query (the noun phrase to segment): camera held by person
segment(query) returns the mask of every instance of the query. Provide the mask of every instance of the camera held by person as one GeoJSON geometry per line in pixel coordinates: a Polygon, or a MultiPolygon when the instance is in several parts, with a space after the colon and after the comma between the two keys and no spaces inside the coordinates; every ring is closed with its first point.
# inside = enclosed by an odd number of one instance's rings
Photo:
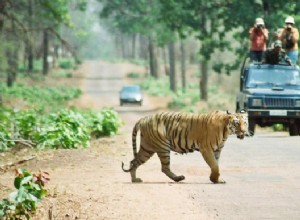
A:
{"type": "Polygon", "coordinates": [[[260,24],[256,25],[256,28],[261,29],[265,28],[264,27],[264,25],[263,24],[260,24]]]}
{"type": "Polygon", "coordinates": [[[293,64],[297,64],[298,58],[298,54],[299,54],[298,50],[299,32],[297,28],[295,26],[295,20],[292,16],[288,16],[285,20],[285,24],[278,35],[278,39],[282,41],[282,47],[290,58],[292,60],[293,64]]]}

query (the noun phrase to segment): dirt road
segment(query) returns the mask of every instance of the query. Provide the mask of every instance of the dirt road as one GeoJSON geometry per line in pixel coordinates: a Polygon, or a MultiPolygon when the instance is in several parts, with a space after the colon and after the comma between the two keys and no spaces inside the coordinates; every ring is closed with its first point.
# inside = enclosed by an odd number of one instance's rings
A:
{"type": "MultiPolygon", "coordinates": [[[[218,219],[222,220],[259,219],[300,219],[300,164],[299,160],[300,150],[300,137],[290,137],[285,132],[272,133],[267,130],[259,130],[256,136],[241,141],[234,137],[229,138],[222,153],[220,163],[222,177],[228,182],[222,185],[212,184],[208,179],[210,171],[199,153],[184,155],[178,155],[172,154],[171,165],[175,173],[186,175],[186,180],[181,183],[174,183],[161,172],[158,158],[155,156],[138,170],[138,175],[145,181],[140,184],[131,184],[130,175],[121,171],[121,162],[124,161],[127,167],[132,158],[131,137],[131,129],[136,120],[142,116],[164,108],[165,104],[162,100],[146,97],[144,107],[132,106],[119,107],[118,92],[124,82],[124,76],[131,71],[137,72],[142,70],[133,66],[124,64],[109,64],[102,62],[91,61],[84,64],[83,70],[88,78],[81,83],[86,93],[78,103],[83,106],[97,108],[105,106],[113,106],[124,120],[125,124],[118,135],[112,138],[105,138],[93,141],[90,148],[79,150],[62,150],[34,153],[38,156],[37,160],[27,162],[25,168],[32,170],[43,169],[50,173],[51,179],[49,186],[50,195],[42,202],[35,219],[49,219],[49,209],[52,219],[131,220],[175,220],[218,219]]],[[[1,195],[11,190],[12,172],[6,172],[0,176],[1,195]]]]}

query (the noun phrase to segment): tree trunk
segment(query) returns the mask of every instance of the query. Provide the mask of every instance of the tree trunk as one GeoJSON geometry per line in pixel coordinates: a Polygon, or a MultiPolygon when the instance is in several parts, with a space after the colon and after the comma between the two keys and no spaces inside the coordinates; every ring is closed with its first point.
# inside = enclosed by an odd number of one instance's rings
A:
{"type": "MultiPolygon", "coordinates": [[[[200,99],[203,100],[207,101],[208,99],[207,87],[208,79],[208,62],[206,58],[207,54],[203,53],[202,55],[201,53],[202,59],[200,62],[200,99]]],[[[201,15],[200,26],[200,33],[201,31],[203,35],[208,37],[209,35],[207,31],[206,22],[207,22],[206,15],[205,13],[201,13],[199,12],[200,17],[201,15]]],[[[201,47],[203,47],[208,46],[202,44],[201,47]]]]}
{"type": "Polygon", "coordinates": [[[122,59],[125,59],[126,57],[125,40],[125,35],[121,33],[120,36],[121,40],[120,38],[121,42],[121,53],[122,59]]]}
{"type": "Polygon", "coordinates": [[[174,42],[170,42],[168,46],[169,50],[169,55],[170,71],[170,89],[174,92],[178,91],[177,90],[176,83],[176,76],[175,59],[175,44],[174,42]]]}
{"type": "Polygon", "coordinates": [[[7,62],[8,66],[7,73],[7,86],[11,88],[16,80],[17,76],[18,56],[18,52],[17,48],[8,48],[6,52],[7,62]]]}
{"type": "Polygon", "coordinates": [[[43,73],[44,75],[48,74],[49,69],[48,60],[47,61],[48,56],[49,46],[48,35],[48,31],[45,29],[43,32],[43,73]]]}
{"type": "MultiPolygon", "coordinates": [[[[34,59],[33,52],[33,47],[32,40],[34,40],[29,38],[32,37],[32,34],[28,33],[28,39],[26,41],[26,56],[28,61],[28,65],[27,69],[29,73],[32,73],[33,71],[33,63],[34,59]]],[[[32,26],[32,24],[33,18],[32,20],[33,14],[33,4],[32,0],[29,0],[28,9],[28,26],[30,30],[32,26]]]]}
{"type": "Polygon", "coordinates": [[[149,58],[150,72],[151,76],[155,77],[153,78],[158,78],[158,69],[157,56],[155,46],[153,42],[153,40],[150,36],[149,39],[149,58]]]}
{"type": "Polygon", "coordinates": [[[135,32],[132,36],[132,53],[131,58],[134,59],[136,58],[136,35],[135,32]]]}
{"type": "Polygon", "coordinates": [[[7,85],[8,87],[12,87],[14,82],[14,77],[15,79],[13,71],[13,57],[12,48],[8,48],[6,51],[7,65],[8,63],[7,68],[7,85]]]}
{"type": "Polygon", "coordinates": [[[164,70],[166,75],[169,76],[170,73],[169,68],[168,62],[167,59],[167,54],[166,50],[167,50],[164,46],[162,49],[162,53],[164,65],[164,70]]]}
{"type": "Polygon", "coordinates": [[[3,15],[6,9],[6,5],[8,5],[8,2],[4,1],[0,1],[0,31],[1,33],[4,26],[4,20],[5,20],[3,15]]]}
{"type": "Polygon", "coordinates": [[[182,91],[185,92],[186,90],[186,69],[185,56],[186,58],[185,52],[185,48],[183,40],[180,41],[181,58],[181,73],[182,87],[182,91]]]}
{"type": "Polygon", "coordinates": [[[207,87],[208,79],[208,62],[206,60],[202,60],[200,64],[200,99],[203,100],[207,101],[208,99],[207,87]]]}
{"type": "Polygon", "coordinates": [[[149,44],[148,39],[149,38],[144,37],[146,36],[140,35],[139,40],[140,44],[139,42],[139,58],[146,60],[148,59],[149,50],[147,46],[149,44]]]}
{"type": "Polygon", "coordinates": [[[17,76],[18,58],[18,52],[19,48],[17,44],[18,44],[18,40],[16,39],[15,30],[15,24],[16,23],[12,22],[12,31],[7,37],[8,43],[12,45],[6,49],[7,67],[7,86],[9,87],[13,86],[13,84],[16,80],[17,76]]]}
{"type": "Polygon", "coordinates": [[[120,50],[121,52],[120,41],[120,37],[118,32],[116,32],[115,35],[115,44],[114,42],[115,46],[115,57],[119,58],[121,57],[120,50]]]}

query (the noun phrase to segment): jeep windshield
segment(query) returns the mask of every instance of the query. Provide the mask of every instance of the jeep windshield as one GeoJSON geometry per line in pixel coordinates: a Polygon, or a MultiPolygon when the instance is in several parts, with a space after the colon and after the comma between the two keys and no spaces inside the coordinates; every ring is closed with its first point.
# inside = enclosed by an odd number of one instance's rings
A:
{"type": "Polygon", "coordinates": [[[272,67],[274,68],[250,68],[249,71],[246,81],[246,88],[267,88],[280,87],[288,89],[288,88],[293,89],[300,89],[300,76],[299,71],[298,69],[290,68],[278,68],[272,67]]]}

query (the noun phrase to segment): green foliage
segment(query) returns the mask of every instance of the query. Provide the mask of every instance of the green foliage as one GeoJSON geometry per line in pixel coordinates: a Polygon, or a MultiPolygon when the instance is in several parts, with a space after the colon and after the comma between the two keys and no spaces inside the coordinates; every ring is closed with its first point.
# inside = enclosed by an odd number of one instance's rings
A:
{"type": "Polygon", "coordinates": [[[190,85],[186,92],[177,92],[175,95],[174,93],[171,100],[168,104],[168,107],[172,109],[180,110],[185,111],[192,111],[190,107],[190,106],[194,106],[199,100],[199,94],[196,92],[195,92],[197,88],[195,88],[194,84],[190,84],[190,85]]]}
{"type": "Polygon", "coordinates": [[[49,181],[48,174],[47,172],[41,172],[37,174],[33,174],[23,169],[17,169],[16,176],[14,181],[14,185],[17,191],[10,193],[8,200],[7,198],[0,200],[0,219],[7,220],[21,220],[25,218],[29,220],[31,215],[35,212],[38,204],[47,193],[47,192],[44,188],[45,183],[49,181]]]}
{"type": "Polygon", "coordinates": [[[141,87],[151,95],[156,96],[163,96],[172,94],[172,93],[169,88],[170,88],[170,84],[168,79],[166,76],[161,78],[158,80],[153,77],[150,76],[148,77],[140,83],[141,87]]]}
{"type": "Polygon", "coordinates": [[[121,125],[122,125],[122,123],[118,116],[116,112],[110,109],[104,109],[101,111],[102,117],[103,131],[101,135],[103,136],[106,135],[112,135],[116,134],[116,133],[121,125]]]}
{"type": "Polygon", "coordinates": [[[29,141],[35,147],[40,149],[49,148],[69,148],[88,147],[91,137],[99,138],[98,137],[116,134],[122,123],[116,112],[112,109],[104,109],[99,112],[73,110],[65,109],[64,106],[65,101],[78,97],[82,91],[75,89],[64,87],[50,87],[26,86],[22,84],[18,84],[10,88],[0,83],[0,92],[5,99],[18,98],[26,101],[31,105],[31,109],[27,110],[21,110],[5,108],[0,108],[0,115],[1,119],[0,130],[0,151],[5,151],[15,146],[16,143],[21,140],[29,141]]]}
{"type": "Polygon", "coordinates": [[[41,149],[42,148],[60,148],[58,147],[67,148],[78,148],[79,146],[86,147],[88,146],[90,137],[88,129],[85,125],[85,121],[83,117],[80,113],[69,110],[62,110],[62,111],[48,115],[47,117],[43,119],[45,124],[41,127],[37,129],[36,133],[33,136],[33,141],[37,143],[37,148],[41,149]]]}
{"type": "Polygon", "coordinates": [[[51,75],[55,78],[72,78],[73,76],[72,72],[70,72],[66,70],[63,70],[56,72],[51,75]]]}
{"type": "Polygon", "coordinates": [[[27,110],[25,111],[14,111],[15,132],[14,136],[19,136],[25,139],[29,139],[33,132],[35,132],[35,131],[37,124],[37,112],[33,110],[27,110]]]}
{"type": "Polygon", "coordinates": [[[130,73],[128,73],[127,76],[129,78],[136,79],[140,77],[140,74],[132,72],[130,73]]]}
{"type": "Polygon", "coordinates": [[[52,87],[30,86],[22,84],[17,84],[12,87],[7,87],[2,83],[0,81],[0,94],[2,94],[3,98],[7,99],[14,98],[19,98],[32,104],[36,104],[39,106],[49,106],[49,102],[50,103],[56,102],[57,104],[65,102],[65,101],[79,97],[81,93],[81,90],[77,88],[59,87],[52,87]]]}
{"type": "Polygon", "coordinates": [[[146,60],[138,59],[133,59],[131,60],[130,61],[130,62],[136,65],[143,66],[147,65],[147,61],[146,60]]]}
{"type": "Polygon", "coordinates": [[[198,83],[188,83],[186,91],[182,92],[182,88],[178,87],[178,92],[174,93],[170,90],[167,77],[163,77],[162,79],[156,79],[149,77],[144,80],[140,83],[144,91],[151,95],[156,96],[166,96],[170,98],[167,106],[172,110],[188,112],[203,113],[209,111],[218,109],[223,110],[229,109],[231,105],[235,100],[235,95],[230,96],[225,92],[220,92],[220,87],[216,84],[208,84],[208,93],[210,98],[206,103],[201,103],[199,97],[199,90],[198,83]]]}
{"type": "Polygon", "coordinates": [[[117,113],[113,109],[105,108],[98,112],[92,111],[84,112],[83,115],[89,131],[92,137],[97,138],[105,136],[108,136],[116,134],[118,130],[121,126],[124,123],[120,119],[117,113]]]}
{"type": "MultiPolygon", "coordinates": [[[[38,60],[34,60],[33,63],[33,73],[41,73],[43,68],[43,63],[42,59],[36,59],[38,60]]],[[[25,63],[21,63],[18,65],[18,69],[21,73],[25,73],[27,72],[27,68],[28,68],[26,64],[25,63]]]]}
{"type": "Polygon", "coordinates": [[[75,64],[73,60],[69,59],[63,59],[59,61],[59,67],[63,69],[71,69],[75,67],[75,64]]]}
{"type": "Polygon", "coordinates": [[[26,140],[34,144],[32,146],[40,149],[49,148],[57,149],[58,148],[69,148],[88,147],[91,138],[98,138],[104,136],[116,134],[122,123],[122,122],[117,113],[112,109],[103,109],[99,112],[89,111],[85,112],[77,110],[73,110],[61,109],[60,111],[46,114],[42,111],[32,110],[17,111],[10,109],[0,109],[0,116],[2,116],[2,124],[0,124],[0,152],[5,151],[14,146],[18,140],[26,140]]]}

